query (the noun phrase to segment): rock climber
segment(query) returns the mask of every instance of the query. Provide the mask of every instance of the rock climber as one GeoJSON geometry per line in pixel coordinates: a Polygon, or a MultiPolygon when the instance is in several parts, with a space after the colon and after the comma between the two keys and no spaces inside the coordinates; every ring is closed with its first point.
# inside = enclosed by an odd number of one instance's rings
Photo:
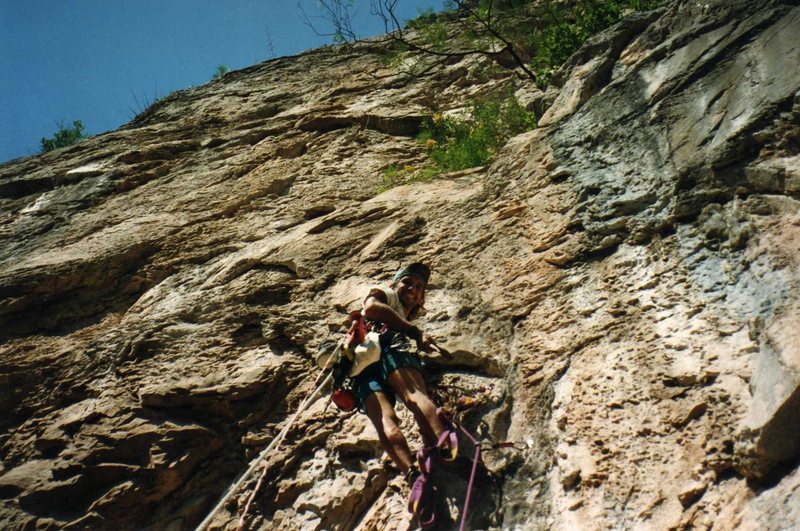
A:
{"type": "Polygon", "coordinates": [[[408,480],[412,483],[417,472],[407,440],[400,429],[394,407],[397,396],[412,413],[419,428],[425,446],[433,446],[446,428],[437,413],[437,408],[428,395],[422,373],[422,367],[412,345],[412,340],[419,351],[431,352],[435,347],[433,340],[411,322],[421,312],[425,299],[425,292],[430,276],[430,268],[424,264],[417,262],[402,268],[395,274],[390,286],[372,286],[364,301],[362,313],[367,320],[373,322],[374,328],[383,330],[380,336],[381,355],[379,361],[369,366],[353,379],[353,390],[377,432],[381,445],[408,480]]]}

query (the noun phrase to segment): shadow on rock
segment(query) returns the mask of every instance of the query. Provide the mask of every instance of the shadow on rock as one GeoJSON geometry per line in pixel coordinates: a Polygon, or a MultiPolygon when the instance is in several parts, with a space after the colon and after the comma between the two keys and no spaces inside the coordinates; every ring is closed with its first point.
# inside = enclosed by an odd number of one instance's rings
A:
{"type": "Polygon", "coordinates": [[[488,471],[480,461],[470,488],[470,481],[473,465],[473,454],[468,451],[463,455],[458,457],[455,461],[438,463],[432,474],[433,484],[436,490],[434,495],[435,511],[435,522],[431,529],[443,530],[458,529],[464,514],[467,491],[470,490],[470,496],[467,512],[467,519],[464,529],[483,529],[499,526],[498,514],[502,493],[501,484],[497,476],[488,471]]]}

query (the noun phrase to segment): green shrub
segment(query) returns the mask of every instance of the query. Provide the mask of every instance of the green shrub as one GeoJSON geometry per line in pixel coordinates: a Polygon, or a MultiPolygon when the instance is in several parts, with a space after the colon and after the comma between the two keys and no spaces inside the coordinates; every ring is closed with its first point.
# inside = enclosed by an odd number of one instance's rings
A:
{"type": "Polygon", "coordinates": [[[423,44],[428,48],[438,52],[442,52],[446,50],[449,38],[447,26],[444,22],[438,20],[423,26],[420,30],[423,44]]]}
{"type": "Polygon", "coordinates": [[[221,79],[228,71],[229,73],[229,69],[227,66],[223,65],[218,65],[212,77],[212,80],[216,80],[221,79]]]}
{"type": "Polygon", "coordinates": [[[406,20],[405,24],[405,28],[410,29],[421,29],[428,25],[437,21],[438,17],[432,8],[418,9],[418,16],[413,19],[406,20]]]}
{"type": "Polygon", "coordinates": [[[376,192],[381,193],[401,184],[403,183],[402,172],[396,165],[391,165],[384,169],[381,181],[376,192]]]}
{"type": "Polygon", "coordinates": [[[467,168],[488,164],[497,152],[510,137],[534,128],[536,124],[535,116],[523,108],[511,93],[506,95],[490,97],[471,104],[462,117],[447,117],[438,113],[424,123],[418,141],[426,145],[430,159],[429,164],[439,172],[455,171],[467,168]]]}
{"type": "Polygon", "coordinates": [[[380,193],[403,184],[428,181],[439,174],[488,164],[509,138],[525,131],[535,128],[536,124],[535,116],[523,108],[510,92],[478,100],[470,105],[460,117],[445,116],[438,113],[424,123],[417,140],[425,145],[429,155],[428,162],[420,168],[406,164],[402,166],[391,165],[384,169],[382,177],[376,191],[380,193]]]}
{"type": "Polygon", "coordinates": [[[409,45],[403,42],[396,42],[378,57],[381,63],[384,67],[395,68],[401,65],[406,53],[410,50],[409,45]]]}
{"type": "Polygon", "coordinates": [[[63,147],[72,145],[87,137],[84,133],[84,127],[81,121],[76,120],[71,127],[65,127],[63,122],[57,122],[58,129],[52,138],[41,138],[41,152],[44,153],[63,147]]]}
{"type": "Polygon", "coordinates": [[[652,9],[662,4],[664,0],[581,0],[568,7],[561,7],[553,3],[548,2],[545,7],[548,24],[541,30],[534,32],[532,42],[534,56],[531,65],[538,85],[543,88],[547,85],[553,73],[587,40],[594,35],[615,24],[627,14],[634,12],[652,9]]]}

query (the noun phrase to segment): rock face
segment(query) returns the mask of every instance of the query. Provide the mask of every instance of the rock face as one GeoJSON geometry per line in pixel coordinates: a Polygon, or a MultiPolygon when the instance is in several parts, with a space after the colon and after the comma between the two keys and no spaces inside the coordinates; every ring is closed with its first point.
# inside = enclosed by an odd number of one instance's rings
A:
{"type": "MultiPolygon", "coordinates": [[[[0,522],[3,528],[194,528],[253,457],[283,428],[318,376],[312,360],[321,343],[334,337],[367,283],[388,279],[401,263],[422,258],[435,268],[422,326],[456,355],[428,358],[429,383],[443,401],[466,393],[479,401],[463,423],[486,441],[515,440],[517,448],[486,453],[469,526],[482,529],[711,528],[782,529],[800,526],[800,251],[800,8],[795,1],[677,1],[660,10],[631,17],[585,44],[545,94],[485,59],[464,58],[410,77],[380,59],[389,44],[377,41],[269,61],[161,101],[121,129],[55,152],[0,166],[0,445],[0,522]],[[376,193],[384,167],[422,164],[426,153],[413,138],[424,117],[513,84],[520,99],[545,108],[538,129],[511,139],[494,164],[376,193]]],[[[284,443],[266,457],[264,483],[246,520],[251,529],[406,529],[406,487],[386,460],[364,415],[338,413],[323,397],[293,424],[284,443]]],[[[445,471],[440,527],[453,527],[463,498],[471,448],[462,440],[464,462],[445,471]]],[[[213,519],[211,528],[233,528],[255,477],[213,519]]],[[[406,61],[424,68],[433,59],[409,54],[406,61]]],[[[400,412],[408,434],[414,431],[410,415],[400,412]]]]}

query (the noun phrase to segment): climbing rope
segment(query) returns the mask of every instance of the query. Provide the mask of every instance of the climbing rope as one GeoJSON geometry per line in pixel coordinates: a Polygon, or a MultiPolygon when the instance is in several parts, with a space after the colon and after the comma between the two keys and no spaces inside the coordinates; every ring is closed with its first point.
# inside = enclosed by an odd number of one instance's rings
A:
{"type": "Polygon", "coordinates": [[[468,513],[470,501],[478,466],[481,456],[481,444],[465,429],[461,423],[458,423],[457,426],[467,437],[472,443],[474,447],[474,452],[473,463],[462,512],[462,517],[459,531],[464,531],[468,513]]]}
{"type": "MultiPolygon", "coordinates": [[[[332,373],[328,373],[327,377],[320,383],[320,379],[327,371],[342,345],[341,342],[319,373],[312,388],[300,404],[291,419],[284,427],[276,438],[252,461],[247,470],[242,473],[228,489],[211,511],[195,530],[198,531],[205,531],[214,517],[224,506],[250,476],[267,454],[278,448],[285,438],[289,430],[309,405],[332,378],[332,373]]],[[[243,512],[238,521],[237,530],[243,529],[246,515],[248,514],[250,506],[261,486],[268,470],[268,463],[265,463],[263,471],[247,501],[243,512]]]]}
{"type": "MultiPolygon", "coordinates": [[[[333,373],[328,371],[345,343],[343,339],[317,375],[312,388],[301,402],[294,414],[278,435],[251,463],[248,467],[232,484],[211,511],[195,530],[205,531],[213,519],[256,469],[269,453],[277,449],[284,440],[291,428],[333,377],[333,373]],[[327,375],[320,384],[320,380],[327,371],[327,375]]],[[[441,416],[450,426],[434,447],[425,449],[429,451],[441,449],[446,441],[457,449],[457,442],[454,432],[458,429],[470,440],[474,448],[473,462],[464,503],[459,531],[464,531],[483,445],[472,436],[457,419],[458,413],[473,406],[474,400],[461,396],[455,409],[456,413],[450,417],[446,414],[441,416]]],[[[237,531],[243,530],[251,505],[260,489],[268,471],[268,463],[265,462],[262,472],[247,500],[237,524],[237,531]]],[[[424,450],[420,450],[424,462],[425,462],[422,487],[431,476],[431,462],[424,450]]],[[[489,445],[486,449],[517,447],[513,442],[503,442],[489,445]]],[[[433,513],[432,510],[424,522],[421,517],[419,522],[425,527],[433,524],[433,513]]],[[[412,500],[415,516],[422,517],[417,511],[419,498],[415,504],[412,500]]],[[[439,352],[450,354],[439,347],[439,352]]],[[[421,490],[417,496],[425,496],[421,490]]],[[[451,460],[455,458],[454,452],[451,460]]]]}
{"type": "Polygon", "coordinates": [[[481,459],[481,453],[483,449],[490,450],[505,448],[521,449],[512,441],[506,441],[494,443],[481,443],[469,432],[457,418],[458,413],[467,409],[474,405],[474,400],[468,397],[460,397],[456,409],[456,414],[450,419],[445,417],[451,425],[451,428],[456,427],[467,437],[472,444],[474,449],[473,462],[464,503],[459,531],[464,531],[468,515],[469,507],[474,486],[478,465],[481,459]]]}
{"type": "Polygon", "coordinates": [[[409,502],[409,510],[417,520],[421,528],[425,529],[434,525],[435,511],[429,502],[424,502],[423,497],[436,497],[436,488],[430,484],[435,461],[434,457],[446,461],[454,461],[457,453],[458,442],[456,436],[456,430],[460,430],[473,445],[473,460],[462,511],[459,531],[465,530],[477,473],[483,450],[491,450],[505,448],[519,449],[516,443],[508,441],[493,443],[481,443],[468,431],[458,419],[458,414],[474,405],[474,400],[467,397],[461,397],[458,401],[454,414],[445,408],[438,408],[437,413],[448,426],[434,446],[420,450],[417,456],[420,474],[413,486],[409,502]],[[449,457],[443,457],[445,451],[449,457]]]}

